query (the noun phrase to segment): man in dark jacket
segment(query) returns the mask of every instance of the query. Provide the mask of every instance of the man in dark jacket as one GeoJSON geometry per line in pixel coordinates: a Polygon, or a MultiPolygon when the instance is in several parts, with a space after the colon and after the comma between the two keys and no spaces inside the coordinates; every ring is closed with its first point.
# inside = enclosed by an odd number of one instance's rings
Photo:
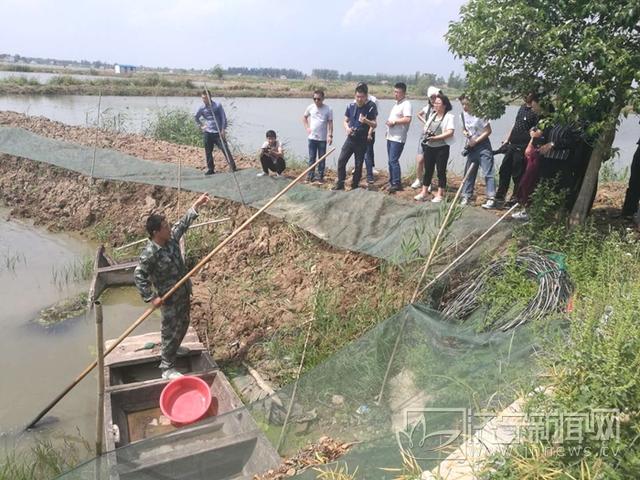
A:
{"type": "Polygon", "coordinates": [[[513,182],[513,190],[511,198],[515,198],[519,182],[525,170],[524,154],[526,147],[530,140],[529,131],[538,124],[540,111],[539,96],[535,93],[529,93],[525,99],[525,104],[521,106],[516,115],[515,122],[511,129],[503,146],[493,154],[504,153],[504,157],[501,164],[499,172],[499,183],[495,198],[496,202],[500,203],[504,202],[512,180],[513,182]]]}
{"type": "Polygon", "coordinates": [[[622,210],[622,216],[630,218],[637,213],[640,199],[640,139],[639,139],[637,148],[632,161],[630,169],[630,176],[628,185],[622,210]]]}

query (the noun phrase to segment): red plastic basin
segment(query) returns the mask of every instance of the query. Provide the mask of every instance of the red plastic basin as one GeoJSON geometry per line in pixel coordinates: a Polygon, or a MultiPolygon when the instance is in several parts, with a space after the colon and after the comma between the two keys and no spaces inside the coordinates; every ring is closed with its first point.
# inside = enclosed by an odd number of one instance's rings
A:
{"type": "Polygon", "coordinates": [[[160,398],[160,409],[165,416],[170,419],[172,423],[179,425],[186,425],[197,421],[206,416],[210,411],[212,402],[212,398],[209,385],[205,381],[200,378],[192,376],[184,376],[172,380],[166,386],[161,393],[160,398]]]}

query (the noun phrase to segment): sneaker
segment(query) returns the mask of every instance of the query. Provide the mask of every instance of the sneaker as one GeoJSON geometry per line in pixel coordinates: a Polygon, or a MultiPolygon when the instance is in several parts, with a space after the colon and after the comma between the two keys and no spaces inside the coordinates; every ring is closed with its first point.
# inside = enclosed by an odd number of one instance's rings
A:
{"type": "Polygon", "coordinates": [[[527,215],[526,211],[522,210],[523,211],[513,213],[511,216],[514,220],[527,221],[529,220],[528,213],[527,215]]]}
{"type": "Polygon", "coordinates": [[[443,197],[439,196],[434,196],[431,200],[432,203],[441,203],[443,201],[443,197]]]}
{"type": "Polygon", "coordinates": [[[350,188],[350,190],[360,189],[360,185],[358,184],[352,184],[350,188]]]}
{"type": "Polygon", "coordinates": [[[432,191],[434,190],[432,185],[429,185],[427,188],[427,192],[430,193],[434,192],[432,191]]]}
{"type": "Polygon", "coordinates": [[[517,203],[515,199],[512,198],[505,202],[504,201],[504,206],[507,208],[509,208],[513,206],[517,203]]]}
{"type": "Polygon", "coordinates": [[[422,183],[420,179],[417,179],[409,186],[413,189],[417,189],[422,187],[422,183]]]}
{"type": "Polygon", "coordinates": [[[276,172],[275,177],[283,177],[285,176],[281,173],[277,173],[276,172]]]}
{"type": "Polygon", "coordinates": [[[460,202],[460,206],[466,206],[469,202],[469,198],[467,197],[462,197],[462,198],[460,202]]]}
{"type": "Polygon", "coordinates": [[[180,356],[184,356],[188,355],[191,351],[188,347],[180,346],[179,346],[177,350],[176,354],[180,356]]]}
{"type": "Polygon", "coordinates": [[[256,175],[258,177],[262,177],[268,175],[264,172],[261,172],[256,175]]]}
{"type": "Polygon", "coordinates": [[[211,170],[207,170],[204,174],[206,176],[207,176],[215,174],[215,171],[211,170]]]}
{"type": "Polygon", "coordinates": [[[424,201],[426,200],[426,196],[421,193],[418,194],[414,196],[414,200],[419,201],[424,201]]]}
{"type": "Polygon", "coordinates": [[[337,191],[344,190],[344,185],[340,184],[334,184],[331,188],[332,191],[337,191]]]}
{"type": "Polygon", "coordinates": [[[373,185],[374,183],[374,179],[367,179],[367,184],[369,185],[373,185]]]}
{"type": "Polygon", "coordinates": [[[489,209],[495,209],[496,207],[496,201],[492,198],[488,198],[485,203],[481,205],[482,208],[489,209]]]}
{"type": "Polygon", "coordinates": [[[394,194],[399,191],[401,189],[396,186],[390,186],[387,191],[390,194],[394,194]]]}
{"type": "Polygon", "coordinates": [[[325,180],[323,178],[319,178],[314,180],[314,183],[321,185],[325,183],[325,180]]]}
{"type": "Polygon", "coordinates": [[[376,176],[380,174],[380,172],[375,168],[373,168],[372,171],[373,175],[377,175],[376,176]]]}
{"type": "Polygon", "coordinates": [[[179,372],[174,368],[170,368],[168,369],[164,369],[162,372],[162,379],[169,380],[175,379],[183,376],[183,374],[179,372]]]}

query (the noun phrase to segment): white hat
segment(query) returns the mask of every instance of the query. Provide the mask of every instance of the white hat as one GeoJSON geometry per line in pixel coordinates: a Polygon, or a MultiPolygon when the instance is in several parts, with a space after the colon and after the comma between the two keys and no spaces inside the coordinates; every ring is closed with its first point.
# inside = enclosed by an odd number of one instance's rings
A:
{"type": "Polygon", "coordinates": [[[427,97],[429,97],[429,98],[434,95],[439,95],[437,94],[441,93],[441,90],[434,86],[429,86],[427,92],[427,97]]]}

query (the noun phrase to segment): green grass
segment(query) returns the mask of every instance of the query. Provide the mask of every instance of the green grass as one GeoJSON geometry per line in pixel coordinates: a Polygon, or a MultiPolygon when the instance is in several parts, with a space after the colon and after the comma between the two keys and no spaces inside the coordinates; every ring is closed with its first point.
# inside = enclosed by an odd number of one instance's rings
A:
{"type": "Polygon", "coordinates": [[[145,134],[153,138],[179,144],[202,147],[202,133],[195,123],[191,112],[179,109],[165,109],[156,112],[146,129],[145,134]]]}
{"type": "MultiPolygon", "coordinates": [[[[544,186],[530,211],[531,223],[517,232],[518,240],[562,252],[566,255],[567,270],[575,286],[572,312],[565,315],[566,331],[560,339],[548,342],[539,360],[554,389],[551,395],[536,394],[527,404],[530,412],[583,413],[599,408],[620,410],[619,422],[620,436],[606,439],[597,439],[588,434],[558,443],[551,441],[529,442],[519,446],[505,457],[495,457],[490,465],[496,471],[486,473],[483,478],[504,480],[574,478],[594,479],[599,478],[610,480],[640,478],[640,381],[638,375],[640,362],[640,242],[626,231],[600,230],[590,224],[571,230],[568,226],[566,215],[559,206],[559,197],[555,198],[555,208],[544,186]],[[545,451],[558,446],[565,448],[562,454],[545,455],[545,451]]],[[[560,432],[550,426],[551,433],[560,432]]]]}
{"type": "Polygon", "coordinates": [[[18,252],[13,252],[8,248],[0,257],[0,273],[3,269],[9,272],[14,273],[18,265],[22,264],[26,266],[26,257],[24,253],[18,252]]]}
{"type": "Polygon", "coordinates": [[[88,255],[81,258],[77,258],[61,266],[53,266],[51,272],[52,282],[58,289],[62,289],[73,283],[77,283],[83,281],[88,280],[91,276],[93,272],[93,265],[94,261],[92,257],[88,255]]]}
{"type": "Polygon", "coordinates": [[[383,272],[380,282],[375,288],[362,291],[356,302],[345,309],[346,294],[342,289],[330,287],[326,285],[318,285],[309,301],[309,313],[300,317],[305,320],[297,327],[282,327],[267,345],[268,356],[280,362],[278,383],[282,385],[292,381],[301,359],[309,321],[313,322],[303,368],[303,372],[311,370],[346,345],[380,322],[390,317],[400,309],[404,303],[400,295],[388,284],[388,280],[383,272]]]}
{"type": "MultiPolygon", "coordinates": [[[[65,439],[62,445],[53,445],[49,440],[38,440],[34,446],[24,451],[11,451],[5,452],[0,459],[0,480],[48,480],[58,476],[72,468],[81,461],[78,445],[65,439]]],[[[85,450],[89,451],[88,444],[83,441],[85,450]]]]}
{"type": "Polygon", "coordinates": [[[480,301],[486,310],[477,327],[478,331],[486,331],[491,329],[495,322],[507,316],[512,312],[518,312],[524,309],[535,296],[538,291],[538,282],[526,272],[526,266],[516,264],[516,251],[512,250],[509,254],[508,261],[500,275],[490,278],[480,295],[480,301]]]}

